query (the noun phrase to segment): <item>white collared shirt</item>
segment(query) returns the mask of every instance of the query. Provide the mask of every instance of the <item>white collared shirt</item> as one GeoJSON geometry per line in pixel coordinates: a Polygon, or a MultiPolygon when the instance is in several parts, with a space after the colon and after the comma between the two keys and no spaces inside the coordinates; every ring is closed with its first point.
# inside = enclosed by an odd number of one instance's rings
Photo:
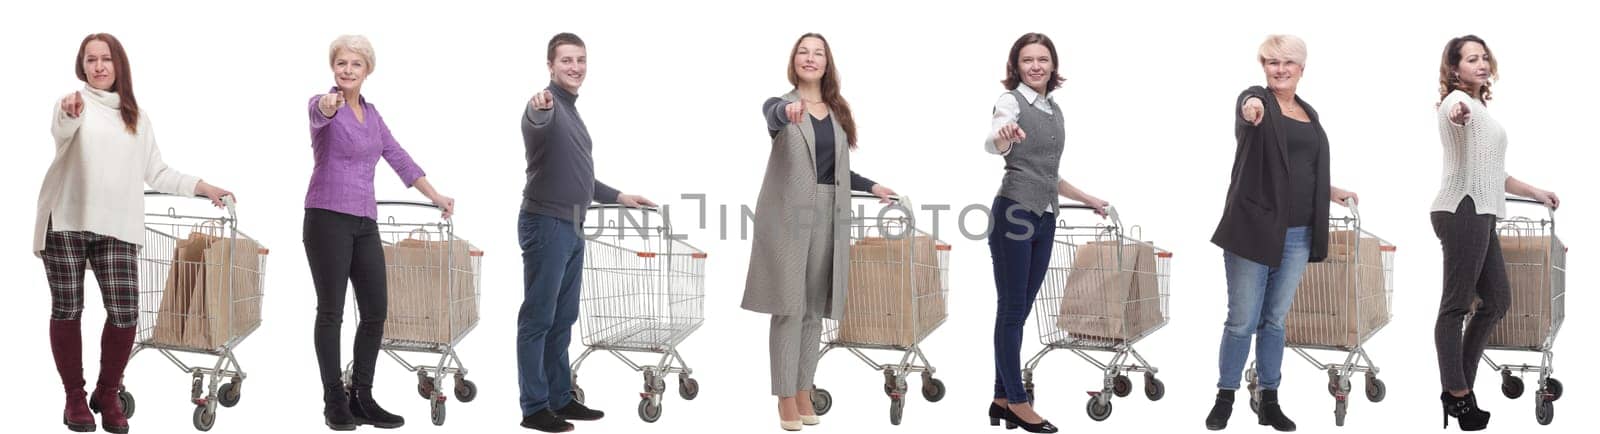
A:
{"type": "MultiPolygon", "coordinates": [[[[1016,100],[1008,91],[1001,95],[994,105],[990,131],[985,142],[985,150],[992,154],[1005,155],[1009,153],[1010,148],[1004,153],[1000,152],[994,144],[1000,130],[1007,125],[1018,121],[1021,109],[1016,100]]],[[[1018,85],[1017,90],[1030,105],[1047,113],[1053,114],[1050,95],[1041,95],[1029,86],[1025,85],[1018,85]]]]}

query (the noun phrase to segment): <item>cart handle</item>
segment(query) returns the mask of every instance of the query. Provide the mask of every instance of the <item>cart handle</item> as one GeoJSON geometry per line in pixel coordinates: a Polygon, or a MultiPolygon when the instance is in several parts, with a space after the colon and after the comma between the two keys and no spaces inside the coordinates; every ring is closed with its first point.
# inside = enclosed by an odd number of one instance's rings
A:
{"type": "Polygon", "coordinates": [[[1549,217],[1553,226],[1555,209],[1547,206],[1542,202],[1532,199],[1515,196],[1507,196],[1505,201],[1514,203],[1534,205],[1543,207],[1548,211],[1549,217]]]}
{"type": "MultiPolygon", "coordinates": [[[[231,193],[222,197],[221,199],[229,215],[229,220],[237,221],[236,212],[235,199],[231,193]]],[[[144,190],[144,197],[164,196],[175,197],[180,197],[177,195],[151,190],[144,190]]],[[[203,195],[195,194],[193,198],[210,200],[209,198],[203,195]]]]}
{"type": "MultiPolygon", "coordinates": [[[[875,200],[880,199],[878,196],[870,193],[858,192],[851,192],[851,199],[871,199],[875,200]]],[[[908,201],[910,199],[897,194],[888,195],[891,201],[896,202],[908,201]]]]}
{"type": "MultiPolygon", "coordinates": [[[[1112,220],[1114,226],[1120,228],[1122,225],[1119,215],[1115,207],[1108,204],[1105,208],[1107,217],[1112,220]]],[[[1057,209],[1064,210],[1081,210],[1094,211],[1096,208],[1082,204],[1060,204],[1057,209]]]]}

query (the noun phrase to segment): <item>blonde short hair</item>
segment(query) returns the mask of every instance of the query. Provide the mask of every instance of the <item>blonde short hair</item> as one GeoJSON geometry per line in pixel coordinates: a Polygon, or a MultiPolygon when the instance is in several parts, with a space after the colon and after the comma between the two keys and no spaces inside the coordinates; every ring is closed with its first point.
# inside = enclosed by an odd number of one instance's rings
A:
{"type": "Polygon", "coordinates": [[[1275,59],[1291,61],[1304,66],[1306,61],[1307,51],[1305,42],[1296,36],[1290,35],[1275,34],[1269,35],[1259,48],[1258,53],[1258,61],[1265,63],[1267,59],[1275,59]]]}
{"type": "Polygon", "coordinates": [[[359,35],[341,35],[330,44],[328,54],[330,66],[335,62],[338,52],[342,49],[362,56],[367,65],[367,73],[369,74],[375,70],[376,62],[374,50],[369,40],[363,36],[359,35]]]}

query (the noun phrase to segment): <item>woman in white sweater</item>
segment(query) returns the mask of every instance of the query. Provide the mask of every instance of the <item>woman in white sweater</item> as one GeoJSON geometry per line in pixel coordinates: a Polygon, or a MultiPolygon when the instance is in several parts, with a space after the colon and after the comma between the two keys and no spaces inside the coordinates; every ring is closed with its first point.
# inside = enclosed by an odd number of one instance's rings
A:
{"type": "Polygon", "coordinates": [[[1446,427],[1450,417],[1457,417],[1460,429],[1470,431],[1485,429],[1491,414],[1478,408],[1472,389],[1477,367],[1492,328],[1504,315],[1510,303],[1510,287],[1495,227],[1497,219],[1505,217],[1505,193],[1529,197],[1555,209],[1560,201],[1554,193],[1536,188],[1505,173],[1506,132],[1487,110],[1491,81],[1497,77],[1497,62],[1482,39],[1469,35],[1452,39],[1445,48],[1440,65],[1440,102],[1437,116],[1443,151],[1443,181],[1432,207],[1431,222],[1443,249],[1444,277],[1441,301],[1435,327],[1435,341],[1442,386],[1441,398],[1446,427]],[[1476,298],[1482,302],[1463,329],[1463,323],[1476,298]]]}
{"type": "Polygon", "coordinates": [[[122,376],[135,339],[138,295],[137,254],[143,239],[143,188],[146,184],[159,191],[186,196],[202,194],[221,207],[221,198],[232,193],[165,166],[155,141],[150,120],[141,112],[134,97],[129,64],[120,42],[109,34],[90,34],[80,44],[75,73],[87,86],[62,98],[56,108],[51,129],[57,151],[40,189],[32,252],[42,258],[52,295],[51,349],[67,395],[63,421],[72,431],[89,432],[97,428],[91,409],[101,414],[101,424],[107,432],[126,433],[129,425],[118,400],[122,376]],[[108,315],[101,337],[101,367],[93,396],[86,396],[82,369],[81,316],[83,308],[85,270],[94,270],[108,315]]]}

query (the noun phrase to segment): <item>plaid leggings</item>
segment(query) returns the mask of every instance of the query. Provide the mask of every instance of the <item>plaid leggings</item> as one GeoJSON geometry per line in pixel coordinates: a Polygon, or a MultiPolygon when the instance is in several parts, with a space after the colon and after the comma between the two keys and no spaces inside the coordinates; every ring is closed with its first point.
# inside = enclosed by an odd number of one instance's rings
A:
{"type": "Polygon", "coordinates": [[[51,231],[47,233],[43,260],[52,296],[52,320],[80,320],[84,307],[84,278],[86,269],[92,269],[99,285],[109,321],[114,327],[127,328],[136,326],[138,308],[137,245],[87,231],[51,231]]]}

